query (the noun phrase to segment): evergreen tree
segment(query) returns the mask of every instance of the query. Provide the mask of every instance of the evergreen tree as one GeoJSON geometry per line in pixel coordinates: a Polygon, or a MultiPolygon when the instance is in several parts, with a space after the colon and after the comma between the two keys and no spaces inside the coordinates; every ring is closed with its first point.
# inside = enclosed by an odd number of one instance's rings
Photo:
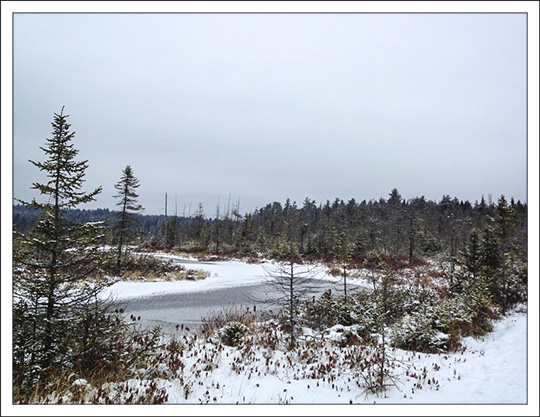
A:
{"type": "Polygon", "coordinates": [[[220,234],[221,230],[220,226],[221,226],[220,212],[219,197],[216,209],[215,224],[215,252],[219,254],[220,246],[220,238],[221,238],[220,234]]]}
{"type": "Polygon", "coordinates": [[[368,246],[369,246],[368,239],[368,238],[365,232],[361,231],[359,231],[356,235],[353,245],[353,250],[354,256],[360,260],[364,260],[366,255],[368,246]]]}
{"type": "Polygon", "coordinates": [[[482,236],[482,260],[483,272],[488,279],[492,279],[496,274],[501,265],[500,241],[495,228],[492,224],[493,220],[492,218],[488,218],[489,223],[485,225],[482,236]]]}
{"type": "Polygon", "coordinates": [[[165,247],[169,249],[174,247],[176,243],[177,227],[178,223],[178,219],[177,215],[174,215],[171,220],[166,223],[166,224],[165,247]]]}
{"type": "Polygon", "coordinates": [[[119,217],[116,232],[118,241],[117,254],[117,266],[120,271],[122,254],[124,245],[127,244],[133,235],[134,226],[136,225],[137,218],[136,214],[143,210],[142,206],[137,203],[138,195],[135,190],[139,187],[139,180],[135,177],[131,166],[127,165],[123,171],[121,179],[114,186],[118,192],[114,197],[118,199],[117,205],[120,209],[119,217]]]}
{"type": "Polygon", "coordinates": [[[243,222],[241,226],[238,233],[236,245],[237,249],[244,255],[249,255],[253,252],[252,243],[253,225],[252,221],[252,217],[250,214],[246,214],[243,222]]]}
{"type": "Polygon", "coordinates": [[[197,211],[195,213],[195,219],[194,224],[196,229],[195,234],[197,241],[198,247],[202,249],[206,248],[208,243],[207,238],[207,231],[205,225],[204,211],[202,203],[199,203],[197,211]]]}
{"type": "Polygon", "coordinates": [[[496,221],[501,242],[501,246],[507,249],[510,244],[510,238],[516,224],[516,214],[514,205],[508,205],[508,204],[503,194],[498,201],[496,208],[496,221]]]}
{"type": "Polygon", "coordinates": [[[329,225],[329,226],[325,235],[325,252],[333,258],[335,259],[338,254],[338,246],[339,234],[332,220],[329,225]]]}
{"type": "Polygon", "coordinates": [[[267,245],[266,240],[263,229],[261,227],[258,231],[256,241],[255,243],[258,251],[260,254],[264,254],[267,250],[267,245]]]}
{"type": "Polygon", "coordinates": [[[513,264],[515,261],[515,256],[513,256],[513,250],[512,237],[516,222],[516,217],[515,206],[508,204],[504,196],[502,194],[496,207],[496,228],[499,238],[500,246],[500,267],[495,277],[498,290],[498,297],[504,313],[509,306],[509,301],[512,297],[510,295],[510,289],[513,278],[512,274],[513,264]]]}
{"type": "Polygon", "coordinates": [[[340,311],[338,309],[338,305],[335,300],[330,289],[324,292],[317,300],[314,296],[310,301],[306,302],[305,309],[305,316],[304,320],[305,324],[312,328],[315,328],[320,331],[332,326],[336,324],[338,320],[340,311]]]}
{"type": "Polygon", "coordinates": [[[77,328],[81,320],[79,308],[96,300],[104,284],[101,280],[87,281],[91,277],[97,277],[102,257],[97,245],[103,239],[103,223],[75,223],[65,217],[65,211],[93,200],[101,191],[101,186],[88,193],[81,190],[88,165],[87,161],[74,161],[78,153],[71,142],[74,137],[62,109],[61,113],[54,115],[52,138],[47,139],[47,146],[41,148],[47,157],[45,162],[29,161],[47,174],[48,181],[44,183],[34,183],[32,188],[37,190],[46,197],[44,203],[37,202],[35,198],[29,203],[20,201],[25,206],[38,209],[43,213],[36,225],[30,232],[22,234],[16,233],[14,249],[14,318],[13,323],[14,345],[14,380],[21,389],[31,389],[33,383],[49,375],[66,363],[73,363],[76,359],[77,350],[75,346],[81,343],[77,328]]]}
{"type": "Polygon", "coordinates": [[[409,243],[408,248],[409,259],[409,263],[412,263],[414,259],[414,255],[416,248],[417,244],[418,228],[418,220],[416,216],[420,210],[417,206],[421,200],[413,200],[410,205],[408,214],[409,214],[408,242],[409,243]]]}
{"type": "Polygon", "coordinates": [[[402,230],[406,230],[402,223],[404,215],[402,208],[402,197],[396,188],[392,189],[386,204],[388,209],[387,235],[389,239],[388,246],[391,255],[394,259],[398,259],[403,246],[403,234],[402,230]]]}
{"type": "Polygon", "coordinates": [[[482,255],[481,238],[480,233],[477,229],[473,229],[470,233],[468,242],[466,246],[464,255],[465,259],[465,265],[468,271],[472,276],[473,280],[480,274],[482,266],[482,255]]]}

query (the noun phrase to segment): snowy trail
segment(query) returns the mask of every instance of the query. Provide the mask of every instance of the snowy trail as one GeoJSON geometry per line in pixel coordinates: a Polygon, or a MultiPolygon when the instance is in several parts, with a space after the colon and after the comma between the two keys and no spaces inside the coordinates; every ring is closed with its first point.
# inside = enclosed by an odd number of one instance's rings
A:
{"type": "MultiPolygon", "coordinates": [[[[456,353],[444,355],[435,355],[421,354],[416,366],[420,368],[426,366],[440,382],[441,388],[437,391],[423,389],[411,394],[410,384],[402,390],[408,394],[407,399],[403,398],[403,402],[433,404],[525,404],[527,400],[527,315],[518,313],[505,318],[496,324],[493,332],[481,339],[467,338],[462,342],[467,348],[464,353],[456,353]],[[438,363],[442,368],[438,371],[433,371],[433,363],[438,363]]],[[[382,399],[377,402],[395,402],[397,398],[393,397],[386,399],[382,399]]]]}

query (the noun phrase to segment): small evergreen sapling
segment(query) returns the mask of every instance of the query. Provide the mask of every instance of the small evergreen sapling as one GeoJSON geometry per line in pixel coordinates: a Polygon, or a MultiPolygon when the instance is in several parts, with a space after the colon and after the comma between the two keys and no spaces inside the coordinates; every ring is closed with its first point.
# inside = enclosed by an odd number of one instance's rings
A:
{"type": "Polygon", "coordinates": [[[118,222],[116,226],[117,250],[117,267],[120,271],[123,250],[124,246],[133,237],[133,233],[137,218],[135,215],[143,210],[142,206],[137,203],[138,195],[135,190],[140,186],[139,181],[134,175],[132,168],[129,164],[122,172],[122,176],[119,182],[114,185],[118,193],[114,197],[118,199],[117,206],[120,207],[118,222]]]}

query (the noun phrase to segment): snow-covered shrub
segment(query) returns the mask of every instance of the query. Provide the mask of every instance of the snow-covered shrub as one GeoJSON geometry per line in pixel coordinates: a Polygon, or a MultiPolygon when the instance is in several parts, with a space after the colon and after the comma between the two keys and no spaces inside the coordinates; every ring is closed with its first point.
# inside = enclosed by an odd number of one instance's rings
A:
{"type": "Polygon", "coordinates": [[[249,327],[253,324],[256,318],[255,310],[252,311],[248,306],[245,310],[235,306],[228,310],[224,310],[202,318],[201,333],[207,336],[210,336],[216,333],[228,323],[231,322],[239,322],[249,327]]]}
{"type": "Polygon", "coordinates": [[[497,308],[491,300],[487,291],[479,286],[472,288],[466,295],[466,300],[467,304],[473,313],[471,319],[471,325],[464,334],[464,336],[480,336],[490,332],[493,330],[493,326],[492,321],[499,318],[499,313],[497,308]]]}
{"type": "Polygon", "coordinates": [[[392,326],[392,336],[393,346],[401,349],[425,352],[437,352],[445,349],[448,336],[434,328],[432,312],[428,309],[424,309],[424,311],[407,314],[392,326]]]}
{"type": "Polygon", "coordinates": [[[325,340],[329,340],[333,342],[336,346],[344,347],[356,345],[364,345],[374,341],[377,337],[366,337],[358,325],[349,326],[345,326],[340,324],[335,325],[327,329],[323,332],[325,340]]]}
{"type": "Polygon", "coordinates": [[[228,323],[218,331],[218,335],[223,343],[228,346],[238,346],[242,340],[244,336],[249,332],[249,328],[244,324],[240,322],[233,321],[228,323]]]}
{"type": "Polygon", "coordinates": [[[454,297],[443,298],[440,303],[433,307],[432,312],[433,327],[439,331],[448,334],[447,349],[454,350],[459,347],[459,342],[461,338],[470,335],[470,331],[472,324],[474,313],[467,303],[466,298],[462,293],[454,297]]]}
{"type": "Polygon", "coordinates": [[[356,324],[359,318],[359,313],[362,314],[363,312],[362,305],[355,299],[351,297],[339,297],[336,303],[337,313],[337,323],[347,326],[352,326],[350,325],[356,324]]]}
{"type": "Polygon", "coordinates": [[[401,292],[403,295],[403,312],[408,313],[417,312],[421,310],[424,305],[433,305],[437,303],[440,297],[436,290],[426,277],[427,274],[415,277],[406,282],[401,285],[401,292]]]}
{"type": "Polygon", "coordinates": [[[374,295],[368,292],[363,292],[345,297],[334,298],[330,290],[326,290],[318,299],[314,299],[306,303],[303,307],[301,316],[303,325],[316,330],[324,330],[336,325],[349,326],[353,326],[358,337],[363,340],[372,333],[377,331],[378,321],[377,308],[374,295]]]}
{"type": "Polygon", "coordinates": [[[331,294],[331,290],[327,290],[317,299],[306,302],[302,317],[302,321],[305,326],[318,330],[322,330],[332,326],[337,323],[338,313],[336,306],[336,302],[331,294]]]}
{"type": "Polygon", "coordinates": [[[440,303],[433,308],[433,315],[435,327],[440,330],[447,333],[461,333],[461,331],[469,326],[472,320],[473,312],[467,304],[465,297],[461,294],[454,297],[449,297],[442,299],[440,303]]]}
{"type": "Polygon", "coordinates": [[[373,341],[371,337],[360,329],[357,325],[355,325],[344,329],[342,333],[338,344],[342,347],[368,343],[373,341]]]}
{"type": "Polygon", "coordinates": [[[370,294],[360,294],[352,303],[352,307],[346,315],[342,313],[340,316],[340,324],[349,325],[353,326],[356,332],[361,339],[365,341],[370,338],[370,334],[377,332],[379,328],[379,317],[377,311],[377,306],[374,300],[372,299],[370,294]]]}

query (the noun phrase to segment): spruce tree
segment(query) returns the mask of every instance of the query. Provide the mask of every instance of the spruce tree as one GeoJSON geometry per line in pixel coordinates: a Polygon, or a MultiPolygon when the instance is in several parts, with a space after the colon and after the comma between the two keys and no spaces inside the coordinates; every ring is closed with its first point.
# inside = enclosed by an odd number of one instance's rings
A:
{"type": "Polygon", "coordinates": [[[135,190],[139,187],[139,180],[135,177],[131,166],[128,164],[122,172],[122,176],[118,183],[114,186],[118,192],[114,197],[118,199],[117,205],[120,209],[118,222],[116,230],[118,242],[117,251],[117,267],[120,271],[123,248],[133,236],[134,227],[136,224],[137,218],[136,214],[144,209],[137,202],[138,195],[135,190]]]}
{"type": "Polygon", "coordinates": [[[496,229],[493,225],[493,218],[489,217],[488,216],[486,224],[483,230],[481,243],[482,247],[481,262],[482,260],[483,271],[486,277],[491,281],[498,271],[501,265],[501,257],[500,240],[496,229]]]}
{"type": "Polygon", "coordinates": [[[165,247],[169,249],[174,248],[174,247],[176,243],[177,231],[178,219],[177,215],[174,215],[171,220],[167,222],[166,226],[165,237],[165,247]]]}
{"type": "Polygon", "coordinates": [[[32,187],[45,196],[43,204],[34,199],[30,203],[19,201],[25,206],[37,209],[43,214],[32,230],[23,234],[15,232],[13,284],[14,288],[13,326],[14,344],[14,381],[22,388],[31,388],[33,384],[69,363],[73,363],[78,352],[76,345],[81,343],[77,330],[85,306],[95,303],[104,283],[97,279],[88,280],[98,275],[102,257],[98,245],[103,239],[103,223],[75,223],[65,217],[65,211],[91,201],[101,192],[101,186],[90,192],[81,191],[88,161],[74,161],[78,153],[71,142],[75,133],[71,132],[62,108],[60,114],[54,114],[52,138],[46,140],[46,147],[41,147],[47,158],[44,162],[29,161],[46,174],[48,180],[43,183],[34,183],[32,187]]]}
{"type": "Polygon", "coordinates": [[[479,229],[473,228],[470,233],[468,241],[466,246],[464,255],[465,259],[465,265],[468,271],[471,275],[474,280],[479,276],[482,268],[482,258],[481,235],[479,229]]]}
{"type": "Polygon", "coordinates": [[[504,313],[509,306],[509,301],[511,298],[509,289],[513,280],[512,272],[513,268],[513,264],[515,260],[513,242],[513,234],[516,224],[516,213],[513,205],[508,205],[504,195],[501,196],[496,207],[496,231],[498,235],[500,244],[500,267],[497,276],[497,281],[500,302],[504,313]]]}
{"type": "Polygon", "coordinates": [[[401,195],[396,188],[395,188],[390,191],[389,197],[386,203],[388,220],[387,227],[388,248],[393,259],[397,261],[402,251],[404,242],[405,242],[403,231],[407,230],[405,224],[404,226],[403,221],[406,217],[402,205],[403,200],[401,195]]]}

